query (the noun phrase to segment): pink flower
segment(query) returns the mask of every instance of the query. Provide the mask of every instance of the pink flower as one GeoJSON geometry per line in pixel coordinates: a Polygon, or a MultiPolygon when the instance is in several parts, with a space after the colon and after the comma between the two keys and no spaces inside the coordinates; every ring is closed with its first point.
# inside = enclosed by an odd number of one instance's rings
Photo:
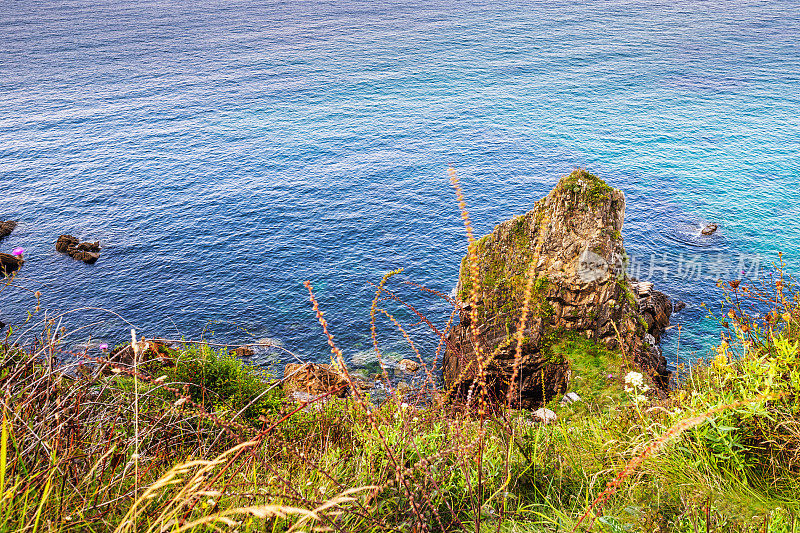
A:
{"type": "Polygon", "coordinates": [[[104,351],[108,349],[108,344],[107,344],[104,343],[99,345],[99,348],[104,351]]]}
{"type": "Polygon", "coordinates": [[[12,255],[19,257],[21,257],[24,253],[25,252],[24,248],[20,247],[17,247],[12,250],[12,255]]]}

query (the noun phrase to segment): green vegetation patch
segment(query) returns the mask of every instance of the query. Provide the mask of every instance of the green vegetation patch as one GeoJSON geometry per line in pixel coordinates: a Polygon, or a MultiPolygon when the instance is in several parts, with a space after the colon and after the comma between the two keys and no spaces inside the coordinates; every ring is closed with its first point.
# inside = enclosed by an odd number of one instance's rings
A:
{"type": "MultiPolygon", "coordinates": [[[[596,409],[606,409],[625,402],[626,396],[622,384],[624,374],[628,371],[627,364],[619,351],[609,349],[605,346],[584,337],[575,332],[562,329],[556,329],[546,333],[540,345],[543,354],[551,361],[568,361],[572,372],[568,391],[577,393],[581,398],[581,402],[570,405],[564,414],[569,419],[585,415],[596,409]]],[[[560,398],[555,400],[556,405],[560,398]]]]}
{"type": "Polygon", "coordinates": [[[149,363],[148,371],[155,376],[167,375],[167,382],[181,384],[186,387],[192,400],[201,405],[210,412],[234,414],[242,412],[238,418],[256,424],[260,416],[276,411],[282,402],[283,397],[280,387],[274,387],[270,390],[270,382],[274,381],[268,372],[243,362],[225,349],[215,350],[205,345],[193,345],[184,350],[171,351],[173,366],[153,362],[149,363]]]}
{"type": "Polygon", "coordinates": [[[613,188],[606,184],[603,180],[583,169],[577,169],[560,180],[557,189],[563,192],[581,194],[581,198],[589,205],[596,205],[610,199],[613,191],[613,188]]]}
{"type": "Polygon", "coordinates": [[[586,402],[602,407],[621,402],[625,397],[622,385],[622,379],[627,371],[627,365],[619,351],[609,349],[603,345],[574,334],[565,338],[559,343],[550,348],[555,353],[562,353],[569,362],[573,373],[569,390],[578,394],[586,402]]]}

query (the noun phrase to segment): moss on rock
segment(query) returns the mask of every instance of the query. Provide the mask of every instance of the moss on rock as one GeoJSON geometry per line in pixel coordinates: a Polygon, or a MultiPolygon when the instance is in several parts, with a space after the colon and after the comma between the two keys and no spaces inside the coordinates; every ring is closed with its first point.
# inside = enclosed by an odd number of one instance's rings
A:
{"type": "Polygon", "coordinates": [[[557,189],[563,192],[570,193],[576,195],[575,201],[582,201],[591,206],[595,206],[600,203],[609,200],[614,190],[603,180],[583,169],[577,169],[560,180],[557,189]]]}

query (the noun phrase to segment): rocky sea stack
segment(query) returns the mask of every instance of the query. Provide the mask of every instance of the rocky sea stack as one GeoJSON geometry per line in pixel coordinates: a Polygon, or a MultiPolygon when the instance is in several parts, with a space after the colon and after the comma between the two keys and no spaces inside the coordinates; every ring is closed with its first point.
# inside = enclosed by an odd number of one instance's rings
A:
{"type": "Polygon", "coordinates": [[[628,366],[643,369],[661,395],[667,390],[670,374],[657,343],[669,320],[672,307],[668,297],[651,289],[653,284],[637,282],[626,277],[626,256],[621,235],[625,209],[625,195],[584,170],[577,170],[562,179],[548,196],[536,202],[531,211],[500,224],[474,245],[479,286],[474,288],[471,280],[469,255],[462,260],[456,296],[461,306],[459,322],[450,330],[443,368],[445,383],[459,397],[466,398],[476,379],[477,362],[476,345],[480,347],[486,370],[486,384],[490,394],[504,401],[514,372],[518,325],[523,312],[528,275],[531,267],[532,287],[526,325],[523,334],[513,404],[525,408],[536,408],[567,391],[575,362],[549,348],[564,338],[576,336],[619,353],[628,366]],[[477,317],[477,338],[473,337],[472,318],[477,317]]]}

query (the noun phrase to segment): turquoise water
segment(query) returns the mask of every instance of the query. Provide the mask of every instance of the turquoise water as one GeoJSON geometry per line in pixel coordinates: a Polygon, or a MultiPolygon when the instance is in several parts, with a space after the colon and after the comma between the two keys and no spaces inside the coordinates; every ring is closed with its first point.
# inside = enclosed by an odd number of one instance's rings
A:
{"type": "MultiPolygon", "coordinates": [[[[322,2],[318,1],[190,3],[110,0],[102,2],[2,2],[0,15],[0,219],[19,219],[20,229],[0,244],[2,252],[21,245],[28,251],[20,285],[42,291],[42,307],[51,314],[79,308],[64,318],[72,343],[124,341],[130,323],[147,336],[213,337],[230,343],[270,338],[304,358],[326,360],[327,350],[301,283],[311,278],[333,332],[348,357],[363,360],[370,345],[368,315],[374,282],[392,268],[406,268],[399,278],[449,293],[467,244],[445,168],[451,164],[458,170],[478,233],[488,233],[496,223],[527,210],[573,167],[585,167],[624,191],[629,205],[623,237],[641,275],[690,306],[674,318],[682,324],[680,355],[689,358],[718,335],[698,304],[719,302],[715,277],[754,277],[783,250],[790,264],[800,265],[800,1],[622,2],[322,2]],[[89,267],[55,253],[54,242],[61,232],[103,242],[100,262],[89,267]],[[696,233],[706,220],[721,224],[717,235],[702,240],[696,233]]],[[[33,306],[29,293],[12,287],[1,294],[0,320],[19,323],[33,306]]],[[[437,325],[447,321],[446,305],[397,282],[393,284],[437,325]]],[[[437,340],[415,325],[410,329],[430,358],[437,340]]],[[[405,350],[384,324],[380,336],[388,350],[405,350]]],[[[664,340],[668,360],[679,352],[676,329],[664,340]]],[[[416,319],[392,307],[407,324],[416,319]]]]}

